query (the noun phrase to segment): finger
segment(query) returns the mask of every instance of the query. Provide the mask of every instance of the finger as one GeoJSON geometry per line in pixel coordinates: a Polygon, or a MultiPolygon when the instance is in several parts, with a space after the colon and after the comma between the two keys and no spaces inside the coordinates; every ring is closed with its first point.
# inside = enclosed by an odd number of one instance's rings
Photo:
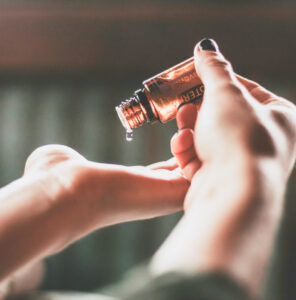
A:
{"type": "Polygon", "coordinates": [[[201,164],[196,154],[196,151],[194,145],[194,136],[193,132],[198,115],[197,111],[198,107],[193,104],[186,104],[181,107],[178,111],[177,116],[177,125],[179,129],[179,133],[174,136],[171,141],[171,150],[173,154],[174,154],[183,173],[188,180],[191,180],[196,171],[198,170],[201,164]],[[189,130],[184,130],[187,128],[189,130]]]}
{"type": "Polygon", "coordinates": [[[241,84],[243,84],[253,97],[263,104],[269,104],[271,99],[274,101],[276,100],[277,96],[273,93],[269,91],[254,81],[248,79],[240,75],[236,74],[235,76],[241,84]]]}
{"type": "Polygon", "coordinates": [[[104,211],[100,226],[105,226],[122,222],[150,218],[172,213],[182,209],[185,196],[189,186],[188,180],[176,172],[167,170],[152,170],[146,167],[140,166],[127,167],[125,166],[88,162],[88,174],[87,183],[88,185],[87,194],[91,195],[92,199],[99,199],[102,195],[102,191],[108,201],[102,202],[104,211]]]}
{"type": "Polygon", "coordinates": [[[174,155],[177,159],[180,166],[181,167],[183,167],[185,163],[180,162],[176,156],[185,152],[194,147],[194,134],[192,129],[186,128],[187,129],[180,130],[172,137],[171,142],[171,149],[174,155]]]}
{"type": "Polygon", "coordinates": [[[185,176],[188,180],[191,180],[193,176],[200,167],[201,163],[197,156],[196,151],[194,145],[194,133],[192,129],[187,128],[178,131],[178,133],[174,135],[171,141],[171,150],[173,154],[176,158],[180,167],[182,170],[185,176]]]}
{"type": "Polygon", "coordinates": [[[148,165],[147,167],[152,170],[160,170],[158,169],[172,170],[176,169],[178,166],[178,165],[177,161],[175,157],[173,157],[166,161],[163,161],[148,165]]]}
{"type": "Polygon", "coordinates": [[[236,77],[239,81],[241,83],[246,87],[252,96],[262,103],[266,105],[268,104],[272,104],[273,110],[276,106],[276,109],[282,110],[283,108],[287,113],[286,108],[289,112],[289,110],[293,111],[295,110],[295,106],[289,101],[281,97],[280,97],[266,89],[256,82],[248,79],[240,75],[236,74],[236,77]]]}
{"type": "MultiPolygon", "coordinates": [[[[155,217],[175,212],[182,209],[184,199],[190,183],[186,179],[175,172],[164,170],[150,170],[142,171],[141,168],[139,172],[135,171],[135,176],[128,178],[127,186],[122,187],[126,191],[124,199],[125,199],[124,205],[132,208],[135,213],[131,219],[139,219],[155,217]]],[[[122,197],[122,189],[120,192],[120,197],[122,197]]]]}
{"type": "MultiPolygon", "coordinates": [[[[196,70],[201,80],[205,86],[205,91],[207,92],[213,89],[216,91],[217,88],[222,88],[225,92],[225,87],[229,86],[230,84],[235,85],[238,83],[234,75],[231,64],[228,62],[220,52],[218,46],[215,41],[209,39],[205,39],[198,43],[195,48],[194,53],[195,64],[196,70]]],[[[215,97],[209,97],[209,99],[213,99],[215,102],[215,97]]]]}
{"type": "Polygon", "coordinates": [[[180,129],[187,128],[194,129],[195,124],[197,116],[197,108],[194,104],[190,103],[188,104],[182,105],[179,109],[177,113],[176,119],[178,128],[180,129]]]}
{"type": "Polygon", "coordinates": [[[248,122],[251,117],[249,112],[254,110],[254,105],[259,105],[256,101],[250,94],[246,88],[239,82],[234,73],[231,65],[223,56],[219,51],[218,47],[214,41],[207,39],[200,42],[195,48],[194,55],[196,71],[204,84],[205,90],[200,112],[201,116],[206,116],[207,122],[203,124],[212,130],[212,136],[216,135],[214,143],[221,138],[223,142],[226,135],[232,142],[232,137],[237,136],[234,129],[243,131],[248,122]]]}

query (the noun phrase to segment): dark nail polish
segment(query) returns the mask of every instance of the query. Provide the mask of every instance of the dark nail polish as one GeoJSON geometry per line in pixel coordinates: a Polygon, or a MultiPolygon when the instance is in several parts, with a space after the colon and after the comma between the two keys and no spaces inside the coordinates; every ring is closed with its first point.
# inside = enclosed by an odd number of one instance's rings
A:
{"type": "Polygon", "coordinates": [[[201,40],[199,44],[199,48],[200,50],[213,51],[217,52],[218,47],[216,43],[213,40],[209,39],[204,39],[202,40],[201,40]]]}

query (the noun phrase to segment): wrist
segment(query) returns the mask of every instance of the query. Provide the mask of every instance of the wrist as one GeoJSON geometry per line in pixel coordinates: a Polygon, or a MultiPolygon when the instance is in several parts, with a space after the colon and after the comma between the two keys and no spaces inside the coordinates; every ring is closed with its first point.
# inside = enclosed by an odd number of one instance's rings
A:
{"type": "Polygon", "coordinates": [[[128,175],[128,168],[122,166],[92,162],[86,161],[60,165],[53,173],[59,183],[62,191],[61,196],[62,201],[67,208],[66,213],[72,217],[70,235],[71,233],[70,243],[97,229],[120,222],[124,221],[125,210],[128,210],[128,204],[125,198],[131,198],[129,186],[131,179],[128,175]]]}
{"type": "Polygon", "coordinates": [[[42,219],[40,226],[48,237],[47,245],[44,245],[45,252],[43,256],[48,256],[58,252],[82,236],[87,229],[90,220],[85,217],[87,214],[86,210],[91,206],[83,190],[83,165],[79,162],[66,161],[59,163],[44,170],[42,169],[26,173],[22,180],[29,183],[31,187],[32,194],[31,198],[35,199],[39,214],[42,219]]]}
{"type": "Polygon", "coordinates": [[[6,259],[1,265],[0,280],[5,278],[21,267],[33,260],[40,260],[45,257],[55,253],[66,245],[67,239],[69,236],[69,216],[65,215],[66,211],[64,201],[67,195],[56,180],[57,179],[48,172],[41,171],[39,172],[30,172],[0,190],[0,217],[1,221],[0,232],[1,237],[0,246],[0,252],[6,259]]]}
{"type": "Polygon", "coordinates": [[[219,168],[209,167],[200,170],[192,182],[190,191],[186,197],[190,198],[185,215],[159,250],[152,261],[152,270],[157,274],[173,271],[192,273],[207,271],[223,271],[248,288],[251,292],[256,293],[260,288],[266,267],[271,251],[277,227],[281,216],[283,195],[285,183],[281,178],[281,166],[273,160],[267,161],[249,160],[248,163],[231,163],[219,166],[219,168]],[[269,174],[271,165],[273,166],[272,174],[269,174]]]}
{"type": "Polygon", "coordinates": [[[35,214],[37,219],[41,218],[43,221],[36,221],[37,226],[39,222],[44,235],[47,235],[47,241],[44,245],[45,254],[42,257],[54,254],[66,247],[73,239],[73,228],[75,228],[76,208],[75,201],[73,198],[74,191],[72,182],[68,180],[62,171],[53,168],[46,171],[42,171],[30,174],[24,176],[24,180],[30,181],[32,182],[31,189],[33,191],[31,198],[35,200],[39,212],[35,214]]]}
{"type": "Polygon", "coordinates": [[[84,162],[79,161],[75,162],[71,161],[62,163],[49,171],[48,178],[52,180],[57,193],[50,193],[52,205],[51,208],[54,214],[62,217],[63,230],[61,231],[62,237],[60,245],[57,249],[58,252],[65,247],[89,233],[98,228],[103,227],[105,211],[103,203],[104,187],[107,183],[107,181],[98,170],[94,170],[91,163],[85,160],[84,162]]]}

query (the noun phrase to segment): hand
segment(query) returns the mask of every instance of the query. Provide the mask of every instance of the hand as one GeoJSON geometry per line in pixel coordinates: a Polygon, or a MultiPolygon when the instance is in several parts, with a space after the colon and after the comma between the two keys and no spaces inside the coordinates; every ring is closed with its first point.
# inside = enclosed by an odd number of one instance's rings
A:
{"type": "MultiPolygon", "coordinates": [[[[259,163],[267,175],[271,176],[269,168],[277,169],[274,173],[278,178],[273,178],[274,182],[278,179],[281,184],[285,183],[291,171],[295,161],[296,132],[295,105],[288,101],[270,92],[254,82],[235,74],[232,70],[231,66],[223,57],[221,53],[210,51],[202,51],[196,46],[195,53],[196,69],[206,88],[201,108],[191,104],[182,106],[177,115],[177,124],[180,131],[172,138],[171,145],[172,151],[186,177],[194,182],[195,190],[205,189],[196,185],[205,186],[216,178],[229,177],[230,181],[236,182],[235,173],[230,171],[232,167],[251,171],[257,168],[259,163]],[[213,172],[212,176],[208,176],[207,172],[213,172]]],[[[189,206],[195,196],[190,192],[186,199],[185,208],[189,206]]],[[[244,183],[249,182],[245,173],[244,183]]]]}
{"type": "Polygon", "coordinates": [[[146,167],[129,167],[91,162],[69,147],[57,145],[49,145],[37,149],[29,156],[25,168],[24,176],[0,190],[0,248],[1,258],[5,257],[1,264],[0,273],[0,282],[28,263],[36,263],[45,257],[56,253],[81,237],[101,227],[117,223],[154,217],[175,212],[181,209],[183,201],[189,185],[188,181],[178,172],[176,161],[171,160],[146,167]]]}
{"type": "Polygon", "coordinates": [[[150,218],[172,213],[181,209],[186,192],[189,186],[188,181],[180,174],[175,158],[145,167],[140,166],[132,167],[91,162],[69,147],[58,145],[48,145],[38,149],[31,154],[27,161],[24,176],[37,176],[42,173],[49,174],[58,184],[51,190],[49,185],[43,186],[53,198],[51,203],[56,203],[58,207],[62,204],[67,206],[63,210],[65,219],[69,217],[67,223],[71,224],[68,229],[72,232],[70,242],[98,228],[109,225],[129,221],[150,218]],[[65,197],[58,197],[62,190],[65,197]]]}
{"type": "Polygon", "coordinates": [[[276,229],[280,218],[287,179],[295,162],[296,130],[296,109],[292,103],[268,91],[256,83],[235,74],[231,66],[218,50],[218,46],[213,41],[203,40],[194,50],[195,64],[197,72],[205,86],[205,92],[202,105],[198,108],[191,104],[182,106],[177,114],[178,133],[172,138],[171,145],[172,151],[186,177],[192,182],[184,203],[185,215],[168,239],[155,256],[153,267],[157,274],[173,269],[196,272],[219,269],[225,271],[247,287],[252,292],[258,291],[263,277],[272,246],[276,229]]]}

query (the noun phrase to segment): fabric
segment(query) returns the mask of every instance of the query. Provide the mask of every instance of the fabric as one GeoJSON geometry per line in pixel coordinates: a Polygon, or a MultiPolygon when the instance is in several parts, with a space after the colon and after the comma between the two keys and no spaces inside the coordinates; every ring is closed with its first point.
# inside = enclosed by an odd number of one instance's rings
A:
{"type": "Polygon", "coordinates": [[[20,299],[25,300],[99,300],[161,300],[250,300],[245,291],[225,275],[217,273],[188,276],[182,274],[172,273],[164,275],[154,279],[149,276],[147,271],[147,267],[141,267],[127,276],[123,281],[116,284],[101,291],[104,295],[96,293],[91,294],[87,293],[69,292],[40,292],[25,296],[20,299]]]}
{"type": "Polygon", "coordinates": [[[250,300],[243,288],[241,287],[225,275],[220,273],[207,273],[196,275],[187,275],[179,273],[170,273],[154,278],[150,274],[146,263],[135,268],[130,272],[119,282],[99,291],[105,295],[109,295],[117,299],[130,300],[167,300],[165,299],[174,300],[250,300]]]}
{"type": "Polygon", "coordinates": [[[82,293],[73,291],[63,292],[57,291],[55,292],[50,291],[46,292],[36,292],[21,296],[14,300],[117,300],[114,298],[102,295],[87,293],[82,293]]]}
{"type": "Polygon", "coordinates": [[[160,278],[150,281],[140,290],[138,290],[122,298],[128,300],[146,300],[150,299],[159,300],[163,300],[167,299],[174,300],[233,300],[245,300],[249,299],[244,290],[237,285],[232,280],[221,274],[206,274],[198,276],[187,277],[179,274],[168,274],[160,278]]]}
{"type": "Polygon", "coordinates": [[[175,273],[171,273],[155,278],[150,277],[145,265],[131,272],[121,281],[100,291],[92,294],[88,293],[68,292],[40,292],[25,296],[20,299],[25,300],[100,300],[186,300],[250,300],[244,290],[229,278],[225,275],[217,273],[211,273],[191,276],[175,273]]]}

